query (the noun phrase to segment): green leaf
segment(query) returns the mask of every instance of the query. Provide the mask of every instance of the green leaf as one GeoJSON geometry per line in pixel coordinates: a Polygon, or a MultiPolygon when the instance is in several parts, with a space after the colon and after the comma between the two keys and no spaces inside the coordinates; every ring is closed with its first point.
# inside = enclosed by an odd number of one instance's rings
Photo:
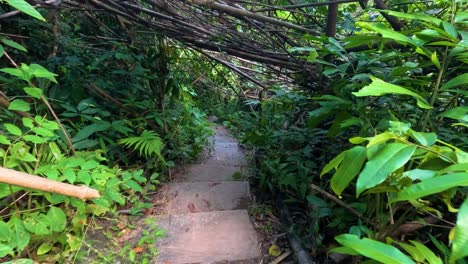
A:
{"type": "Polygon", "coordinates": [[[52,243],[48,242],[46,242],[42,243],[38,248],[37,251],[37,255],[40,256],[45,254],[49,252],[53,247],[52,243]]]}
{"type": "Polygon", "coordinates": [[[468,231],[467,233],[468,227],[468,199],[465,199],[458,212],[456,226],[451,230],[450,234],[452,247],[452,251],[450,259],[450,263],[454,263],[458,260],[468,256],[468,231]]]}
{"type": "Polygon", "coordinates": [[[39,78],[45,78],[55,83],[57,83],[55,76],[57,76],[58,75],[51,72],[42,66],[37,64],[32,64],[29,66],[30,72],[29,70],[29,74],[39,78]]]}
{"type": "Polygon", "coordinates": [[[391,29],[384,27],[381,23],[376,26],[372,25],[368,23],[360,22],[362,23],[356,23],[363,28],[376,32],[381,34],[383,38],[391,39],[398,42],[406,44],[410,44],[414,46],[418,46],[418,43],[407,36],[401,33],[395,31],[391,29]]]}
{"type": "Polygon", "coordinates": [[[379,96],[389,94],[395,94],[408,95],[413,97],[417,100],[417,104],[420,108],[427,109],[433,109],[424,98],[418,94],[400,86],[388,83],[382,80],[375,77],[371,77],[372,83],[364,87],[357,92],[353,92],[354,95],[359,97],[366,96],[379,96]]]}
{"type": "Polygon", "coordinates": [[[119,144],[122,144],[127,147],[131,147],[135,150],[139,151],[140,156],[148,157],[154,155],[156,155],[160,160],[164,161],[164,157],[162,156],[161,151],[164,145],[162,139],[153,131],[144,130],[139,137],[137,136],[125,138],[118,140],[119,144]]]}
{"type": "Polygon", "coordinates": [[[72,141],[74,142],[78,142],[89,138],[89,137],[97,132],[104,131],[108,129],[111,125],[109,122],[101,121],[94,123],[83,128],[79,130],[79,132],[73,137],[72,141]]]}
{"type": "Polygon", "coordinates": [[[350,248],[346,247],[338,247],[334,248],[333,247],[330,251],[329,249],[329,253],[334,253],[350,255],[354,256],[358,256],[360,255],[359,252],[356,251],[350,248]]]}
{"type": "Polygon", "coordinates": [[[35,135],[25,135],[23,138],[27,141],[29,141],[35,144],[41,144],[46,142],[47,141],[43,138],[35,135]]]}
{"type": "Polygon", "coordinates": [[[446,21],[442,21],[443,27],[446,33],[452,37],[452,39],[457,39],[458,35],[458,32],[454,26],[450,23],[446,21]]]}
{"type": "Polygon", "coordinates": [[[10,228],[12,234],[9,245],[10,244],[11,245],[19,251],[22,251],[29,244],[31,236],[29,232],[25,229],[23,222],[19,217],[15,216],[14,216],[9,220],[8,224],[10,228]]]}
{"type": "Polygon", "coordinates": [[[41,99],[41,97],[43,93],[42,89],[33,87],[26,87],[22,89],[26,92],[25,93],[32,97],[39,99],[41,99]]]}
{"type": "Polygon", "coordinates": [[[1,38],[1,41],[6,45],[21,51],[27,52],[26,48],[23,47],[23,46],[16,42],[6,38],[1,38]]]}
{"type": "Polygon", "coordinates": [[[450,118],[452,119],[459,120],[466,122],[468,122],[468,106],[462,106],[458,107],[452,108],[440,114],[438,116],[450,118]]]}
{"type": "Polygon", "coordinates": [[[5,136],[4,135],[0,135],[0,144],[6,145],[10,145],[11,143],[11,141],[5,136]]]}
{"type": "Polygon", "coordinates": [[[360,171],[366,158],[366,148],[361,146],[356,146],[344,152],[345,154],[343,160],[340,165],[336,172],[333,176],[331,180],[331,187],[336,194],[340,196],[343,191],[360,171]]]}
{"type": "Polygon", "coordinates": [[[90,170],[96,168],[98,165],[99,167],[99,162],[98,162],[94,160],[88,160],[90,161],[86,161],[82,166],[81,164],[81,169],[84,170],[90,170]]]}
{"type": "Polygon", "coordinates": [[[437,134],[433,133],[426,133],[418,132],[411,130],[411,136],[420,144],[424,146],[429,147],[436,143],[437,138],[437,134]]]}
{"type": "Polygon", "coordinates": [[[461,172],[459,173],[454,173],[435,177],[423,180],[420,183],[414,184],[404,189],[398,193],[396,198],[391,201],[393,202],[400,201],[413,200],[429,195],[442,192],[451,188],[462,186],[468,186],[468,173],[461,172]]]}
{"type": "Polygon", "coordinates": [[[436,171],[428,170],[414,169],[412,170],[411,170],[403,172],[403,175],[410,178],[412,181],[419,180],[423,180],[434,177],[438,174],[437,173],[436,171]]]}
{"type": "Polygon", "coordinates": [[[52,131],[43,127],[34,127],[33,126],[32,131],[38,135],[45,137],[54,137],[55,135],[52,131]]]}
{"type": "Polygon", "coordinates": [[[7,3],[11,6],[28,15],[42,21],[45,21],[44,17],[32,6],[30,4],[23,0],[6,0],[7,3]]]}
{"type": "Polygon", "coordinates": [[[0,45],[0,59],[4,54],[5,50],[4,50],[3,46],[0,45]]]}
{"type": "Polygon", "coordinates": [[[23,125],[28,128],[32,129],[34,126],[34,122],[31,118],[23,117],[22,120],[23,125]]]}
{"type": "Polygon", "coordinates": [[[11,236],[11,232],[9,227],[6,223],[1,220],[0,221],[0,241],[9,241],[11,236]]]}
{"type": "Polygon", "coordinates": [[[28,103],[23,100],[19,99],[15,99],[9,104],[8,109],[11,110],[24,112],[28,112],[31,109],[28,103]]]}
{"type": "Polygon", "coordinates": [[[395,11],[387,10],[377,10],[380,12],[384,12],[389,14],[390,15],[395,16],[401,18],[419,20],[432,23],[433,24],[438,26],[439,25],[444,21],[434,16],[427,15],[422,13],[404,13],[395,11]]]}
{"type": "Polygon", "coordinates": [[[8,124],[4,124],[4,126],[8,132],[16,136],[21,136],[22,134],[22,132],[20,128],[15,125],[7,123],[8,124]]]}
{"type": "Polygon", "coordinates": [[[0,258],[2,258],[10,254],[11,255],[15,254],[14,253],[13,248],[10,247],[10,246],[2,244],[0,244],[0,258]]]}
{"type": "Polygon", "coordinates": [[[408,162],[416,149],[416,146],[408,145],[400,143],[391,143],[386,145],[367,162],[357,181],[356,190],[358,196],[364,191],[381,183],[394,171],[401,167],[408,162]]]}
{"type": "Polygon", "coordinates": [[[50,226],[50,222],[49,219],[46,215],[37,213],[32,213],[34,214],[29,214],[24,221],[24,227],[29,231],[32,233],[39,235],[47,235],[51,234],[50,226]]]}
{"type": "Polygon", "coordinates": [[[423,255],[425,260],[427,260],[429,264],[443,264],[441,259],[437,256],[436,257],[435,253],[423,244],[419,242],[411,240],[410,242],[413,243],[413,244],[419,252],[423,255]]]}
{"type": "Polygon", "coordinates": [[[142,192],[143,190],[143,188],[136,182],[132,180],[129,180],[124,183],[124,185],[128,188],[138,192],[142,192]]]}
{"type": "Polygon", "coordinates": [[[438,69],[440,70],[441,67],[440,62],[438,58],[437,53],[434,51],[431,56],[431,60],[432,62],[437,68],[438,69]]]}
{"type": "Polygon", "coordinates": [[[332,170],[332,169],[336,169],[340,164],[344,158],[346,153],[344,152],[342,152],[327,164],[323,169],[320,175],[321,177],[325,174],[332,170]]]}
{"type": "Polygon", "coordinates": [[[76,175],[74,170],[71,168],[65,168],[62,173],[63,173],[63,174],[67,180],[68,181],[73,184],[74,183],[76,179],[76,175]]]}
{"type": "Polygon", "coordinates": [[[369,142],[367,146],[368,148],[373,146],[376,145],[378,145],[387,142],[388,140],[396,138],[396,137],[393,133],[389,132],[385,132],[380,134],[379,134],[371,138],[367,138],[369,139],[369,142]]]}
{"type": "Polygon", "coordinates": [[[67,223],[67,218],[65,212],[60,208],[53,206],[48,210],[47,216],[49,219],[51,225],[51,229],[56,232],[61,232],[66,229],[65,228],[67,223]]]}
{"type": "Polygon", "coordinates": [[[343,234],[336,237],[334,239],[344,246],[352,249],[358,252],[362,255],[377,261],[387,264],[416,264],[409,257],[405,255],[399,250],[395,247],[390,245],[385,244],[381,242],[365,238],[361,239],[354,235],[347,234],[343,234]]]}
{"type": "Polygon", "coordinates": [[[92,177],[91,179],[91,175],[88,171],[80,170],[77,175],[77,182],[83,182],[84,184],[89,186],[90,182],[91,184],[92,177]]]}
{"type": "Polygon", "coordinates": [[[121,205],[125,204],[125,200],[124,198],[118,190],[119,189],[106,188],[105,192],[105,196],[106,196],[110,198],[114,201],[120,204],[121,205]]]}
{"type": "Polygon", "coordinates": [[[20,79],[25,80],[29,80],[29,76],[23,71],[21,69],[13,68],[3,68],[1,69],[0,70],[2,72],[7,73],[14,76],[19,78],[20,79]]]}
{"type": "Polygon", "coordinates": [[[468,163],[457,163],[459,164],[454,164],[447,167],[443,169],[438,172],[439,175],[447,174],[450,172],[468,172],[468,163]]]}
{"type": "Polygon", "coordinates": [[[441,88],[444,90],[459,86],[468,84],[468,73],[464,73],[452,79],[444,84],[441,88]]]}
{"type": "Polygon", "coordinates": [[[394,242],[396,243],[403,249],[408,253],[410,254],[413,259],[419,263],[424,262],[425,256],[414,246],[403,243],[398,242],[394,242]]]}

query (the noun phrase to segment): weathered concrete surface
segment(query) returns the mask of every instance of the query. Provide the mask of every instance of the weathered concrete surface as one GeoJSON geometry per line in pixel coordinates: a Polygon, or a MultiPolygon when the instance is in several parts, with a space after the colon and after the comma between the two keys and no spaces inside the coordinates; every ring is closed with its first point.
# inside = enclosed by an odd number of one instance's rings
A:
{"type": "Polygon", "coordinates": [[[246,264],[257,263],[260,256],[260,246],[258,242],[256,233],[251,223],[246,210],[233,210],[237,209],[245,209],[249,200],[249,182],[241,181],[246,173],[246,160],[236,141],[223,126],[217,126],[212,129],[216,132],[211,141],[213,145],[209,157],[200,164],[190,166],[183,172],[175,176],[176,182],[167,185],[162,193],[167,203],[161,208],[161,213],[165,212],[166,216],[157,216],[158,224],[167,230],[167,236],[156,245],[160,252],[155,263],[168,264],[219,263],[246,264]]]}
{"type": "Polygon", "coordinates": [[[238,182],[232,181],[230,182],[190,182],[172,183],[165,186],[163,191],[169,200],[166,211],[170,214],[191,213],[214,211],[220,211],[240,209],[246,209],[249,201],[250,201],[249,192],[249,184],[246,182],[238,182]]]}
{"type": "Polygon", "coordinates": [[[156,263],[161,264],[169,263],[174,264],[199,263],[213,263],[227,261],[234,261],[247,260],[259,257],[260,253],[259,246],[257,240],[257,235],[251,224],[246,210],[235,210],[231,211],[220,211],[191,214],[172,215],[159,221],[159,225],[166,226],[167,232],[167,236],[160,246],[160,253],[157,259],[156,263]]]}
{"type": "Polygon", "coordinates": [[[243,174],[244,168],[238,167],[219,165],[220,162],[213,161],[212,163],[208,164],[207,163],[194,165],[188,167],[186,171],[180,175],[176,175],[175,177],[177,181],[188,182],[211,182],[228,181],[239,180],[239,174],[243,174]]]}

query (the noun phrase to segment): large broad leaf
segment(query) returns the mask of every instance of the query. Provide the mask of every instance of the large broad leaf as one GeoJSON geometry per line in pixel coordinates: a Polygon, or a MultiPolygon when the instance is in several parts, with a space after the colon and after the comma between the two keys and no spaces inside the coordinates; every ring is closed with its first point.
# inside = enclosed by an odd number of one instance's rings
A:
{"type": "Polygon", "coordinates": [[[387,264],[416,264],[409,257],[405,255],[399,250],[395,247],[390,245],[385,244],[381,242],[365,238],[360,239],[357,235],[344,234],[336,237],[334,239],[344,246],[352,249],[358,252],[362,255],[377,261],[387,264]]]}
{"type": "Polygon", "coordinates": [[[446,83],[442,86],[442,89],[448,89],[459,86],[468,84],[468,73],[464,73],[452,79],[446,83]]]}
{"type": "Polygon", "coordinates": [[[452,108],[438,115],[440,116],[449,118],[457,120],[462,120],[460,121],[468,122],[468,106],[462,106],[458,107],[452,108]]]}
{"type": "Polygon", "coordinates": [[[358,196],[364,191],[381,183],[394,171],[401,167],[408,162],[416,149],[416,146],[408,145],[401,143],[391,143],[386,145],[367,162],[357,181],[356,191],[358,196]]]}
{"type": "Polygon", "coordinates": [[[320,175],[321,177],[325,174],[332,170],[333,169],[337,169],[339,165],[340,165],[344,158],[346,153],[344,152],[342,152],[327,164],[323,169],[320,175]]]}
{"type": "Polygon", "coordinates": [[[75,143],[85,139],[88,139],[89,137],[97,132],[104,131],[108,129],[111,125],[109,122],[103,121],[98,121],[79,130],[79,132],[73,137],[72,141],[75,143]]]}
{"type": "Polygon", "coordinates": [[[377,10],[380,12],[384,12],[389,14],[390,15],[395,16],[401,18],[419,20],[424,21],[432,23],[436,25],[439,25],[444,21],[434,16],[427,15],[422,13],[404,13],[395,11],[385,10],[377,10]]]}
{"type": "Polygon", "coordinates": [[[356,146],[346,151],[343,159],[339,167],[336,172],[333,176],[331,180],[331,187],[336,194],[340,195],[342,192],[349,184],[353,179],[360,171],[366,158],[366,148],[361,146],[356,146]]]}
{"type": "Polygon", "coordinates": [[[455,263],[455,261],[468,256],[468,231],[467,233],[468,227],[468,199],[466,199],[460,208],[458,213],[456,226],[452,230],[451,232],[452,252],[450,260],[450,263],[455,263]]]}
{"type": "Polygon", "coordinates": [[[442,192],[451,188],[462,186],[468,186],[468,172],[461,172],[459,173],[454,173],[435,177],[424,180],[419,183],[410,186],[404,189],[398,193],[396,198],[391,202],[409,200],[413,200],[429,195],[442,192]]]}
{"type": "Polygon", "coordinates": [[[397,32],[391,29],[385,27],[380,24],[379,24],[375,26],[368,23],[356,23],[360,26],[371,31],[373,31],[381,34],[383,38],[391,39],[395,41],[397,41],[404,44],[410,44],[416,47],[418,46],[418,43],[404,34],[397,32]]]}
{"type": "Polygon", "coordinates": [[[44,17],[32,6],[30,4],[23,0],[6,0],[7,3],[20,11],[37,19],[43,21],[45,21],[44,17]]]}
{"type": "Polygon", "coordinates": [[[354,95],[359,97],[368,96],[379,96],[389,94],[393,94],[408,95],[413,97],[417,100],[417,104],[420,108],[427,109],[433,109],[424,98],[420,95],[410,90],[397,85],[391,84],[384,81],[375,77],[371,77],[372,83],[364,87],[357,92],[353,92],[354,95]]]}

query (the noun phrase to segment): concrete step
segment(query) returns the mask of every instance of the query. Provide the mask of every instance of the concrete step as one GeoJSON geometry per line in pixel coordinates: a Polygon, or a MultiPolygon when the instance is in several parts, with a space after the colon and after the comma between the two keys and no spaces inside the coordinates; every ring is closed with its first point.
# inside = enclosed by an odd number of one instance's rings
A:
{"type": "Polygon", "coordinates": [[[242,167],[226,166],[215,163],[203,163],[189,166],[185,171],[175,176],[176,180],[179,182],[211,182],[232,181],[241,179],[245,171],[242,167]]]}
{"type": "Polygon", "coordinates": [[[167,184],[161,191],[169,201],[164,210],[169,214],[193,213],[213,211],[220,211],[242,209],[246,209],[250,201],[249,188],[249,183],[244,181],[233,181],[229,182],[184,182],[167,184]]]}
{"type": "Polygon", "coordinates": [[[227,148],[215,147],[214,150],[209,158],[202,163],[205,164],[213,165],[228,166],[234,166],[232,167],[241,166],[246,166],[247,164],[244,153],[238,148],[229,147],[227,148]]]}
{"type": "Polygon", "coordinates": [[[235,210],[173,215],[159,219],[158,224],[168,231],[166,237],[156,245],[160,250],[156,263],[184,264],[193,263],[214,263],[230,261],[238,261],[254,259],[260,257],[260,249],[257,240],[257,235],[251,224],[246,210],[235,210]]]}

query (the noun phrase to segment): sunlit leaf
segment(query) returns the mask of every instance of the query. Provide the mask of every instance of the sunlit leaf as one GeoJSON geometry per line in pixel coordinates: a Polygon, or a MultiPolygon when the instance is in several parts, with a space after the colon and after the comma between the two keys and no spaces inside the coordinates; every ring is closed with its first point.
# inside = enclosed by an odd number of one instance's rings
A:
{"type": "Polygon", "coordinates": [[[27,93],[25,94],[27,94],[35,98],[40,99],[43,93],[42,89],[33,87],[26,87],[22,89],[27,93]]]}
{"type": "Polygon", "coordinates": [[[364,87],[357,92],[353,92],[354,95],[359,97],[368,96],[379,96],[389,94],[393,94],[408,95],[413,97],[417,100],[417,104],[420,108],[427,109],[433,109],[424,98],[418,94],[410,90],[397,85],[391,84],[384,81],[375,77],[371,77],[372,83],[364,87]]]}
{"type": "Polygon", "coordinates": [[[468,186],[468,173],[464,172],[454,173],[435,177],[423,180],[420,183],[414,184],[404,189],[398,193],[396,198],[391,201],[393,202],[399,201],[414,200],[426,196],[433,194],[442,192],[451,188],[462,186],[468,186]]]}
{"type": "Polygon", "coordinates": [[[456,226],[452,229],[451,234],[452,249],[452,253],[450,259],[450,263],[454,263],[458,260],[468,256],[468,231],[467,233],[468,227],[468,199],[465,199],[464,203],[461,206],[458,213],[457,218],[456,226]]]}
{"type": "Polygon", "coordinates": [[[367,162],[357,181],[356,190],[358,196],[364,191],[381,183],[393,172],[407,163],[416,149],[416,146],[408,145],[400,143],[391,143],[386,145],[367,162]]]}
{"type": "Polygon", "coordinates": [[[385,244],[381,242],[366,238],[361,239],[357,236],[348,234],[344,234],[336,237],[335,236],[335,240],[342,245],[353,250],[358,252],[362,255],[377,261],[387,264],[416,264],[409,257],[405,255],[399,250],[395,247],[390,245],[385,244]]]}
{"type": "Polygon", "coordinates": [[[1,38],[0,40],[6,45],[21,51],[27,52],[26,48],[25,48],[21,45],[18,43],[7,38],[1,38]]]}
{"type": "Polygon", "coordinates": [[[28,103],[23,100],[19,99],[15,99],[9,104],[8,109],[11,110],[24,112],[28,112],[31,109],[28,103]]]}
{"type": "Polygon", "coordinates": [[[6,0],[6,1],[8,4],[24,13],[37,19],[43,21],[45,21],[44,17],[32,6],[27,2],[23,0],[6,0]]]}
{"type": "Polygon", "coordinates": [[[335,173],[331,179],[331,187],[337,195],[341,195],[342,192],[349,184],[360,171],[367,157],[366,154],[366,148],[361,146],[356,146],[346,151],[343,159],[340,165],[335,173]]]}

